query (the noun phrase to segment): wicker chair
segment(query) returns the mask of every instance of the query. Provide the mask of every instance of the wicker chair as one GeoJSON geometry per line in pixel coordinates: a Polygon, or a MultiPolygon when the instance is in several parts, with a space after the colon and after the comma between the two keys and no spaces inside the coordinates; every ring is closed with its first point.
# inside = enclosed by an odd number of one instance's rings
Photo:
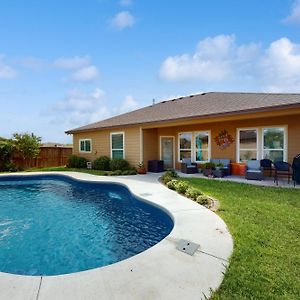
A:
{"type": "Polygon", "coordinates": [[[260,161],[256,160],[250,160],[246,162],[248,163],[247,164],[246,179],[251,180],[263,180],[263,171],[260,164],[260,161]]]}
{"type": "Polygon", "coordinates": [[[290,178],[291,178],[293,174],[292,167],[288,162],[284,162],[283,161],[279,162],[275,162],[274,164],[275,172],[274,179],[274,183],[275,181],[277,186],[278,184],[278,177],[287,177],[288,179],[288,183],[290,183],[290,178]]]}
{"type": "Polygon", "coordinates": [[[260,160],[260,165],[264,172],[265,171],[269,171],[269,176],[271,177],[272,175],[273,169],[274,171],[273,166],[273,162],[269,159],[264,159],[260,160]]]}
{"type": "Polygon", "coordinates": [[[196,163],[192,163],[190,158],[184,158],[182,159],[181,168],[181,172],[184,173],[189,174],[198,173],[197,163],[196,165],[196,163]]]}

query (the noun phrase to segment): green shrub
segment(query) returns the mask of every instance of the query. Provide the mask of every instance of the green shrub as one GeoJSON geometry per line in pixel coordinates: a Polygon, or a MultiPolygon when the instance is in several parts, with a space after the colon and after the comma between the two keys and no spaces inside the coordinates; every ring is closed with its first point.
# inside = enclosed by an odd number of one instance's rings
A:
{"type": "Polygon", "coordinates": [[[130,170],[126,170],[122,172],[122,175],[136,175],[137,173],[138,172],[134,169],[128,169],[130,170]]]}
{"type": "Polygon", "coordinates": [[[124,159],[119,158],[115,158],[110,161],[110,169],[113,171],[119,170],[124,171],[129,169],[130,167],[129,162],[124,159]]]}
{"type": "Polygon", "coordinates": [[[177,179],[173,179],[166,184],[168,188],[172,190],[176,190],[176,186],[178,182],[178,180],[177,179]]]}
{"type": "Polygon", "coordinates": [[[174,179],[173,177],[169,176],[162,176],[161,179],[162,180],[164,184],[166,184],[170,181],[174,179]]]}
{"type": "Polygon", "coordinates": [[[200,204],[205,206],[209,206],[211,203],[211,199],[207,196],[205,195],[201,195],[197,197],[196,202],[200,204]]]}
{"type": "Polygon", "coordinates": [[[166,171],[164,175],[167,176],[173,177],[175,179],[179,178],[179,176],[175,170],[174,169],[170,169],[166,171]]]}
{"type": "Polygon", "coordinates": [[[107,156],[100,156],[100,157],[94,160],[92,166],[92,168],[98,170],[102,170],[109,171],[110,169],[110,158],[107,156]]]}
{"type": "Polygon", "coordinates": [[[164,184],[166,184],[173,179],[178,179],[179,177],[179,176],[176,172],[175,170],[168,170],[162,175],[161,180],[162,180],[164,184]]]}
{"type": "Polygon", "coordinates": [[[89,161],[85,158],[74,155],[71,155],[68,160],[67,167],[72,168],[86,168],[87,166],[87,161],[89,161]]]}
{"type": "Polygon", "coordinates": [[[189,187],[189,186],[186,182],[182,181],[179,181],[176,185],[176,191],[182,194],[184,194],[186,192],[189,187]]]}
{"type": "Polygon", "coordinates": [[[204,169],[213,169],[211,170],[215,169],[216,165],[214,164],[216,163],[208,162],[204,164],[204,169]]]}
{"type": "Polygon", "coordinates": [[[12,172],[22,171],[21,170],[21,168],[17,167],[14,163],[10,162],[5,162],[3,166],[3,171],[12,172]]]}
{"type": "Polygon", "coordinates": [[[122,170],[114,170],[116,171],[112,171],[111,174],[113,176],[118,176],[122,175],[122,170]]]}
{"type": "Polygon", "coordinates": [[[190,187],[186,190],[185,194],[187,197],[192,199],[195,200],[199,197],[198,196],[202,195],[202,192],[192,187],[190,187]]]}

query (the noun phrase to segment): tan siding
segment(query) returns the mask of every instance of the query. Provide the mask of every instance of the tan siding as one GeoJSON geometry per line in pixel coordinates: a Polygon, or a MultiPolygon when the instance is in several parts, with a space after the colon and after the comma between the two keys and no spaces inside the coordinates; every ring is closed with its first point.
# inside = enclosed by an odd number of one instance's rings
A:
{"type": "Polygon", "coordinates": [[[119,129],[98,131],[82,133],[78,133],[73,135],[73,154],[85,157],[90,160],[93,160],[100,156],[105,155],[111,157],[110,148],[110,133],[117,132],[125,132],[125,159],[129,161],[129,163],[135,166],[139,162],[140,156],[140,141],[139,128],[135,127],[133,128],[128,128],[124,129],[120,128],[119,129]],[[92,153],[83,153],[79,152],[79,139],[92,139],[92,153]]]}
{"type": "Polygon", "coordinates": [[[129,161],[129,163],[135,166],[139,163],[140,159],[140,131],[139,127],[135,127],[131,128],[124,129],[125,133],[125,159],[129,161]]]}
{"type": "MultiPolygon", "coordinates": [[[[204,120],[193,120],[194,124],[185,125],[176,123],[176,126],[160,128],[143,129],[143,159],[146,166],[149,159],[159,159],[159,142],[160,136],[175,136],[175,155],[176,167],[179,168],[178,157],[178,133],[185,131],[194,131],[211,130],[211,157],[216,158],[228,158],[232,161],[236,161],[236,148],[237,128],[284,125],[288,125],[288,161],[291,162],[294,156],[300,152],[300,113],[288,115],[265,117],[248,119],[230,120],[207,123],[200,123],[204,120]],[[218,148],[214,140],[220,131],[226,129],[234,138],[234,143],[224,150],[218,148]]],[[[140,160],[140,128],[136,126],[135,127],[115,128],[112,130],[107,130],[74,134],[73,140],[74,144],[73,153],[87,158],[92,160],[102,155],[106,155],[110,156],[110,132],[114,132],[125,131],[125,152],[126,158],[132,165],[136,165],[140,160]],[[88,138],[92,139],[92,153],[88,154],[79,153],[79,138],[88,138]]]]}
{"type": "Polygon", "coordinates": [[[295,118],[290,118],[288,124],[288,161],[291,162],[295,156],[296,155],[300,153],[300,115],[295,118]]]}
{"type": "Polygon", "coordinates": [[[159,159],[159,143],[157,129],[145,129],[147,130],[143,130],[143,160],[145,164],[146,168],[149,160],[155,160],[159,159]]]}

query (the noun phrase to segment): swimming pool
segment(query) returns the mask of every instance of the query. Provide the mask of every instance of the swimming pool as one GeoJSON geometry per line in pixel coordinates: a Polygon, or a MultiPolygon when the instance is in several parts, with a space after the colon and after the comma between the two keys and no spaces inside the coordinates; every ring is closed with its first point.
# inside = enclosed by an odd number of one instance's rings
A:
{"type": "Polygon", "coordinates": [[[9,273],[27,275],[55,275],[71,273],[95,268],[115,263],[137,254],[151,247],[160,241],[170,233],[173,227],[173,222],[169,215],[160,209],[134,197],[126,187],[115,183],[88,182],[75,180],[65,176],[57,175],[33,175],[31,176],[8,176],[0,178],[0,271],[9,273]]]}

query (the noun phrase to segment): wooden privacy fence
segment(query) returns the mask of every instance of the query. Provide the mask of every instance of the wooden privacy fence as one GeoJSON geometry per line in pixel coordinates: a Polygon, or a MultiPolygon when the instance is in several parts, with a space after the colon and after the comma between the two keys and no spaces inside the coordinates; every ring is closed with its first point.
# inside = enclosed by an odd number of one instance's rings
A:
{"type": "Polygon", "coordinates": [[[40,149],[40,153],[38,157],[30,160],[31,161],[24,161],[20,156],[16,154],[13,158],[13,162],[15,165],[24,169],[27,168],[42,168],[60,166],[66,165],[68,160],[69,156],[72,155],[72,148],[68,147],[41,147],[40,149]]]}

